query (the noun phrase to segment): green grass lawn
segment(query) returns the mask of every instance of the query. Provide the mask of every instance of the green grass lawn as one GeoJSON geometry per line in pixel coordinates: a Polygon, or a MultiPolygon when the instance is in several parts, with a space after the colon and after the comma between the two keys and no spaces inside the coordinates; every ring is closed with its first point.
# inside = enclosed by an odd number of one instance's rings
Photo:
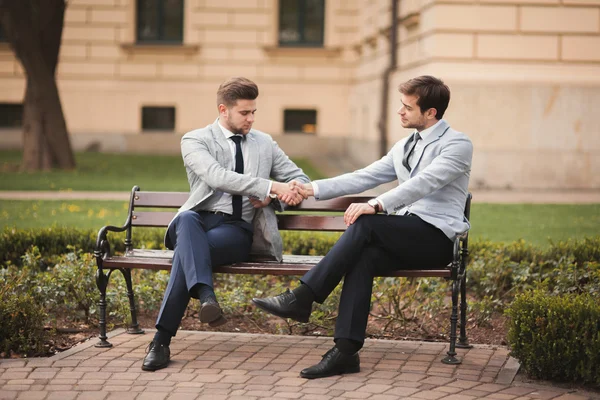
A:
{"type": "MultiPolygon", "coordinates": [[[[56,171],[27,173],[18,171],[22,153],[18,151],[0,151],[0,190],[51,190],[96,191],[129,191],[134,185],[138,185],[142,190],[161,191],[188,191],[189,187],[181,155],[148,155],[126,154],[76,153],[77,170],[71,171],[56,171]]],[[[305,159],[296,159],[295,161],[311,179],[319,179],[324,177],[305,159]]]]}
{"type": "MultiPolygon", "coordinates": [[[[474,203],[471,212],[473,229],[470,236],[472,240],[485,239],[500,242],[511,242],[521,238],[532,244],[544,246],[548,245],[550,240],[555,241],[600,235],[600,204],[586,205],[507,205],[474,203]]],[[[126,217],[127,203],[116,201],[22,201],[0,200],[0,228],[8,227],[29,228],[45,227],[54,225],[92,229],[96,230],[105,225],[122,225],[126,217]]]]}

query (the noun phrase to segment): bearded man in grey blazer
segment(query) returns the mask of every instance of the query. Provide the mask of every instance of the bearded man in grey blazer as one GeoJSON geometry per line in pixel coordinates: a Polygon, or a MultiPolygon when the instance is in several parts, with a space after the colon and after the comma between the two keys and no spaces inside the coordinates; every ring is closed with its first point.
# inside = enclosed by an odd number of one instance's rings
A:
{"type": "Polygon", "coordinates": [[[308,194],[323,200],[339,196],[359,193],[396,179],[399,185],[366,203],[350,205],[344,215],[347,229],[328,254],[314,267],[301,278],[301,286],[274,297],[252,300],[258,307],[278,316],[308,323],[313,302],[322,303],[345,276],[334,336],[335,346],[325,354],[320,363],[301,371],[301,376],[309,379],[360,371],[360,362],[358,352],[363,346],[370,307],[373,277],[386,271],[407,268],[437,268],[447,265],[452,259],[454,238],[468,230],[471,226],[464,216],[464,205],[467,198],[473,148],[468,136],[450,128],[449,124],[442,119],[450,100],[450,90],[441,80],[430,76],[421,76],[408,81],[399,86],[402,105],[398,112],[403,127],[415,129],[413,134],[397,142],[387,155],[363,169],[333,178],[316,181],[303,185],[308,194]]]}
{"type": "Polygon", "coordinates": [[[215,327],[227,322],[213,290],[212,266],[245,261],[253,253],[282,260],[282,241],[278,231],[275,210],[281,210],[285,204],[298,205],[306,195],[300,184],[309,182],[309,178],[292,162],[269,135],[252,128],[256,110],[257,84],[245,78],[233,78],[220,85],[217,94],[218,119],[212,124],[185,134],[181,141],[181,151],[190,187],[190,196],[169,225],[165,237],[165,245],[174,252],[170,277],[156,324],[157,332],[142,363],[142,370],[152,371],[166,367],[170,359],[170,343],[178,328],[190,299],[195,298],[201,302],[200,321],[215,327]]]}

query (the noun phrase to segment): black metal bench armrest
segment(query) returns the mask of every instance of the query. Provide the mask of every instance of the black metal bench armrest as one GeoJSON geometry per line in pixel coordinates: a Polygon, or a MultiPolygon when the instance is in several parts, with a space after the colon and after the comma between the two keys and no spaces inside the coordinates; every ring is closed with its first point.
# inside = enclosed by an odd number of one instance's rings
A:
{"type": "Polygon", "coordinates": [[[127,219],[122,227],[120,227],[109,225],[103,227],[99,230],[96,242],[94,253],[99,267],[102,265],[102,260],[111,255],[110,250],[110,246],[107,235],[107,232],[122,232],[129,231],[129,236],[125,243],[130,247],[131,243],[127,243],[131,241],[130,236],[135,192],[139,191],[139,187],[135,185],[132,189],[127,219]]]}

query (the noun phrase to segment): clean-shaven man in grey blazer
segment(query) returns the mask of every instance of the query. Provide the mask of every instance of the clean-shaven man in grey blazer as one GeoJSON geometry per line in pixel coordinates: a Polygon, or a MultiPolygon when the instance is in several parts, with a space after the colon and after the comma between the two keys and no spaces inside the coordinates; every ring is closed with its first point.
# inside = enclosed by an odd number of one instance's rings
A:
{"type": "Polygon", "coordinates": [[[301,286],[274,297],[252,300],[259,308],[278,316],[304,322],[309,320],[313,300],[321,304],[345,276],[334,336],[335,346],[325,354],[319,363],[301,371],[301,376],[309,379],[360,371],[360,362],[358,352],[363,346],[370,307],[373,277],[381,272],[406,268],[427,268],[445,266],[451,261],[453,250],[453,238],[471,228],[463,213],[467,196],[473,149],[471,141],[465,134],[455,131],[442,118],[449,103],[450,90],[441,80],[430,76],[421,76],[408,81],[399,86],[402,105],[398,112],[403,127],[415,130],[410,136],[397,142],[387,155],[363,169],[333,178],[315,181],[304,185],[308,193],[318,199],[328,199],[340,196],[359,193],[396,179],[399,185],[366,203],[350,205],[343,216],[348,228],[331,250],[320,262],[301,278],[301,286]]]}
{"type": "Polygon", "coordinates": [[[143,370],[152,371],[167,367],[170,359],[169,345],[179,326],[191,297],[200,300],[200,321],[215,327],[226,322],[213,290],[212,267],[247,260],[251,253],[282,260],[282,241],[278,231],[275,210],[281,210],[284,204],[298,205],[306,195],[300,184],[309,182],[309,178],[292,162],[269,135],[252,128],[256,110],[257,84],[245,78],[233,78],[221,84],[217,93],[218,118],[212,125],[186,133],[181,139],[181,151],[190,187],[190,196],[169,225],[165,237],[165,245],[174,252],[170,277],[156,324],[157,332],[148,349],[142,365],[143,370]]]}

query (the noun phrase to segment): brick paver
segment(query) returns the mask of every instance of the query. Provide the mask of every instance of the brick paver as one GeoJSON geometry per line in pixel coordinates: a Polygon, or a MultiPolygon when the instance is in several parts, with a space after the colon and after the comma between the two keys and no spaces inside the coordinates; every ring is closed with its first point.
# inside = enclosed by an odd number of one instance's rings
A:
{"type": "Polygon", "coordinates": [[[91,342],[82,344],[68,351],[46,359],[0,360],[0,400],[69,400],[123,400],[266,399],[360,399],[379,400],[408,399],[457,400],[486,399],[507,400],[550,399],[573,400],[600,399],[600,392],[567,389],[544,382],[505,381],[507,375],[503,368],[514,368],[515,362],[509,356],[506,347],[476,346],[472,349],[459,351],[464,363],[457,366],[448,366],[440,363],[448,344],[436,343],[368,340],[361,352],[361,373],[307,381],[299,377],[300,370],[318,361],[331,345],[331,339],[287,336],[181,331],[171,345],[172,361],[169,367],[157,372],[143,372],[140,368],[145,349],[152,335],[131,335],[116,331],[110,339],[115,347],[108,349],[96,349],[91,342]]]}

